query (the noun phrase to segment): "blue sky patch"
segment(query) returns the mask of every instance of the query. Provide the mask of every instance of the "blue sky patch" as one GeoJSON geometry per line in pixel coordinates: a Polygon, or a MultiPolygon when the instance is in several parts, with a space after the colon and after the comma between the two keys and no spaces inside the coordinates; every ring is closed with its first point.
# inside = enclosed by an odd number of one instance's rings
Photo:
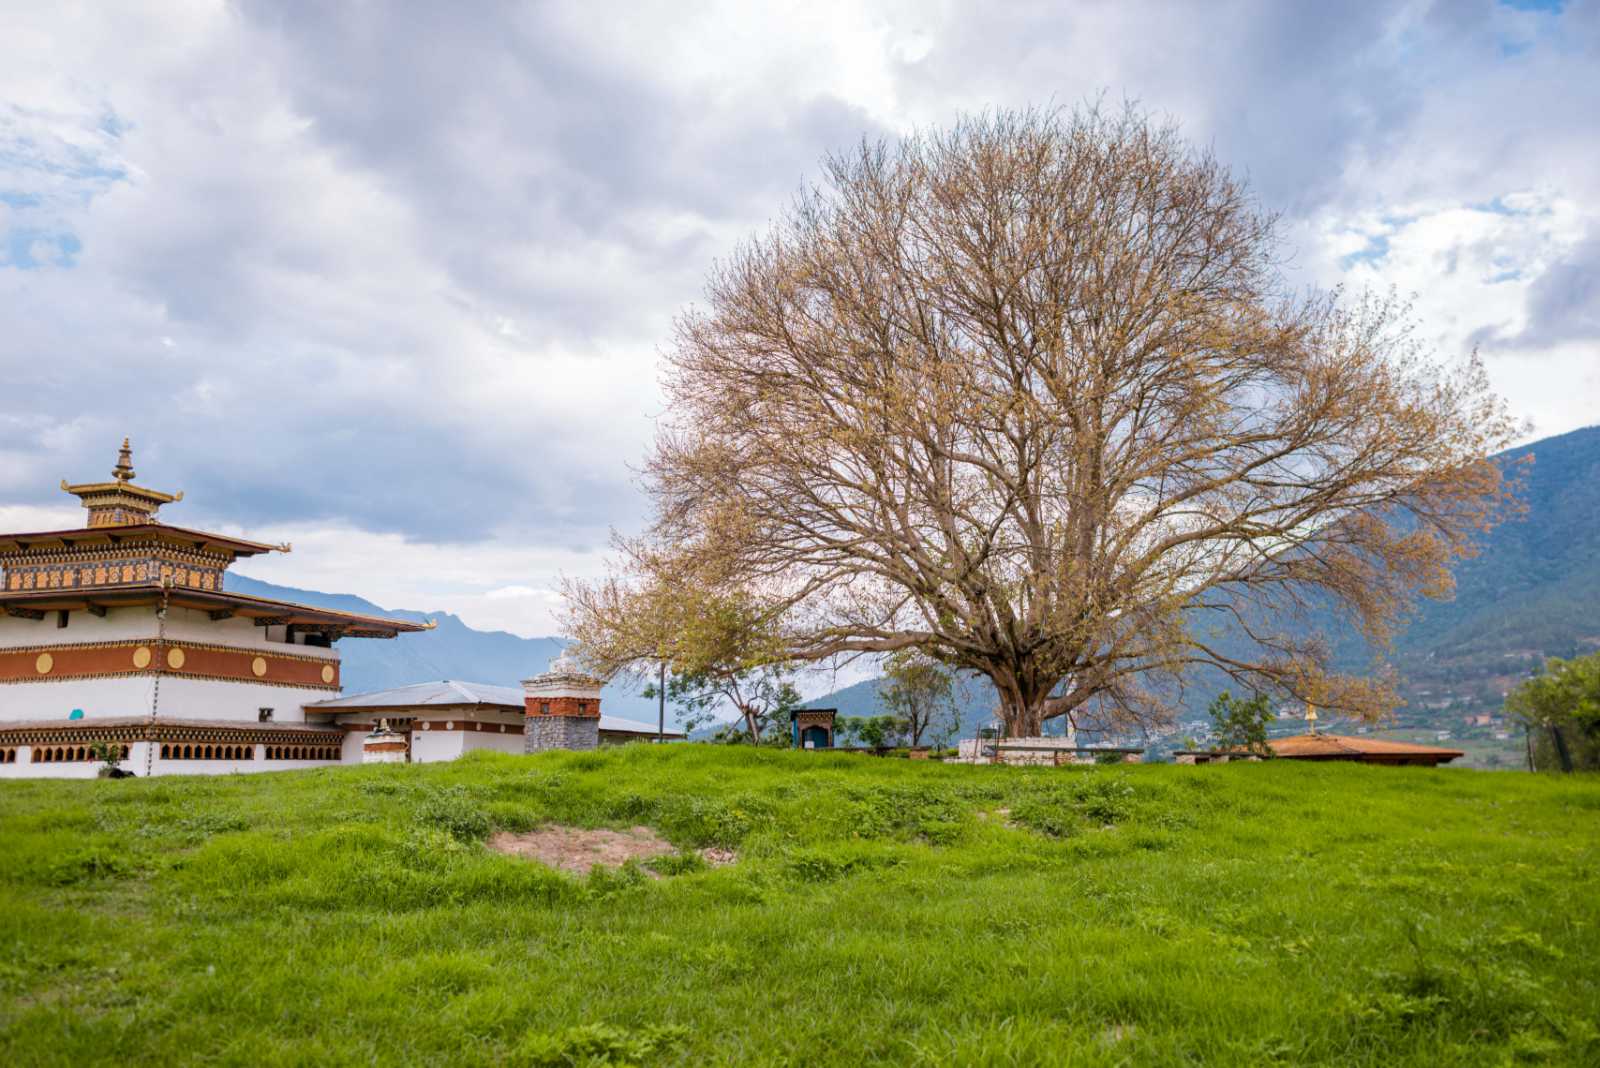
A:
{"type": "Polygon", "coordinates": [[[80,240],[71,233],[51,233],[25,227],[15,227],[3,234],[3,243],[0,247],[0,267],[11,267],[22,270],[30,270],[50,266],[70,268],[76,266],[76,258],[82,247],[80,240]]]}

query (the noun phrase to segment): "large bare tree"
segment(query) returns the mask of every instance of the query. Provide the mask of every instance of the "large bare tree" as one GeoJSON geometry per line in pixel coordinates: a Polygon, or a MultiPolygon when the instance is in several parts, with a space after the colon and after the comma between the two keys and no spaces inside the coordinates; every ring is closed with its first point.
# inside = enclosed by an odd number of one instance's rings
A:
{"type": "Polygon", "coordinates": [[[668,412],[645,470],[655,523],[625,560],[648,555],[659,590],[708,574],[756,610],[763,634],[780,636],[781,656],[802,661],[913,649],[994,681],[1009,734],[1037,735],[1046,719],[1089,709],[1146,720],[1161,713],[1170,683],[1198,665],[1332,709],[1373,716],[1395,700],[1382,678],[1341,678],[1328,669],[1328,648],[1291,621],[1309,608],[1337,610],[1375,640],[1389,635],[1418,593],[1440,597],[1451,589],[1450,565],[1511,501],[1500,471],[1488,460],[1516,431],[1474,357],[1447,368],[1422,349],[1403,303],[1293,290],[1284,279],[1277,222],[1215,158],[1133,110],[999,112],[826,160],[824,181],[710,274],[706,305],[682,316],[666,358],[668,412]],[[1218,616],[1248,641],[1212,639],[1218,616]]]}

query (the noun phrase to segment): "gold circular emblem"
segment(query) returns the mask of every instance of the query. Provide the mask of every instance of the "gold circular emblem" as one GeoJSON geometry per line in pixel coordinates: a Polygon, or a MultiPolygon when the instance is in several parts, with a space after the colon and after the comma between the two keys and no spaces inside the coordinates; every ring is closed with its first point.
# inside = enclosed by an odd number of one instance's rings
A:
{"type": "Polygon", "coordinates": [[[36,658],[35,667],[38,674],[48,674],[53,668],[54,663],[53,656],[49,653],[42,653],[36,658]]]}
{"type": "Polygon", "coordinates": [[[335,675],[335,669],[330,665],[324,665],[321,670],[321,679],[326,684],[330,684],[334,681],[335,675]]]}
{"type": "Polygon", "coordinates": [[[256,657],[252,662],[251,669],[254,676],[259,678],[264,676],[267,671],[267,663],[263,657],[256,657]]]}
{"type": "Polygon", "coordinates": [[[132,662],[135,669],[141,670],[147,668],[150,664],[152,660],[152,651],[149,647],[140,646],[134,650],[132,657],[132,662]]]}
{"type": "Polygon", "coordinates": [[[168,651],[167,658],[167,662],[170,668],[174,670],[179,670],[183,667],[186,660],[186,655],[182,649],[174,647],[168,651]]]}

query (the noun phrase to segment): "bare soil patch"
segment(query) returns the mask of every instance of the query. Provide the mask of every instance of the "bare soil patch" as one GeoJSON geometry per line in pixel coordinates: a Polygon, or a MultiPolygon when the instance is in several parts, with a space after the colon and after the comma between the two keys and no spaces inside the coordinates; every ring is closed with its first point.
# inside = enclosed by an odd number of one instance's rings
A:
{"type": "Polygon", "coordinates": [[[649,827],[637,826],[623,832],[604,829],[590,830],[552,825],[536,831],[521,833],[499,832],[487,840],[490,848],[505,854],[527,858],[569,872],[585,874],[594,866],[620,867],[630,859],[642,860],[675,852],[674,848],[649,827]]]}

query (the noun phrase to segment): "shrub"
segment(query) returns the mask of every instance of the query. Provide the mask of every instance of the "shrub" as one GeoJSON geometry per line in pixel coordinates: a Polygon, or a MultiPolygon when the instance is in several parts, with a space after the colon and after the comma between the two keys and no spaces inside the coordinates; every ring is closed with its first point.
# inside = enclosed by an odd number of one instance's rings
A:
{"type": "Polygon", "coordinates": [[[475,805],[467,790],[460,786],[432,788],[424,792],[414,809],[414,820],[423,826],[434,827],[445,831],[460,841],[477,841],[487,836],[491,828],[489,817],[475,805]]]}
{"type": "Polygon", "coordinates": [[[676,1025],[652,1025],[630,1032],[604,1023],[591,1023],[570,1028],[557,1034],[533,1034],[524,1039],[515,1052],[512,1063],[547,1068],[560,1068],[564,1066],[623,1066],[656,1063],[689,1040],[689,1029],[676,1025]]]}
{"type": "Polygon", "coordinates": [[[125,858],[104,849],[92,848],[69,854],[50,864],[45,873],[47,883],[57,886],[69,886],[100,878],[126,877],[132,873],[132,867],[125,858]]]}

